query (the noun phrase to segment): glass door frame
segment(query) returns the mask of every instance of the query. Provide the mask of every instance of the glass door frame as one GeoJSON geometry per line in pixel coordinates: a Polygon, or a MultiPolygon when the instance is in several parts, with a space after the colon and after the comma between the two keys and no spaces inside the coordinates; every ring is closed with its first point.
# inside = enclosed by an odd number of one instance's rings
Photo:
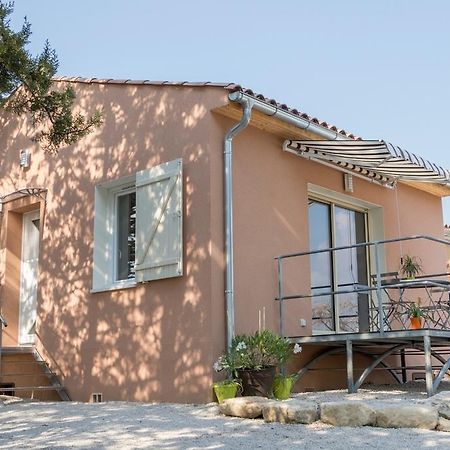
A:
{"type": "MultiPolygon", "coordinates": [[[[338,207],[352,211],[362,213],[364,218],[364,236],[365,242],[369,242],[369,209],[362,207],[343,201],[339,201],[315,194],[310,194],[308,197],[308,209],[310,200],[311,201],[327,205],[330,208],[329,221],[330,219],[329,228],[331,248],[336,248],[336,219],[335,209],[338,207]]],[[[337,298],[338,294],[330,294],[333,310],[333,320],[334,330],[327,331],[325,330],[314,330],[312,326],[313,335],[320,335],[346,333],[346,331],[341,331],[340,327],[339,312],[339,302],[337,298]]],[[[337,281],[336,252],[331,250],[331,291],[335,293],[338,289],[337,281]]],[[[369,280],[370,274],[370,255],[369,248],[365,246],[366,274],[367,280],[369,280]]],[[[308,213],[309,216],[309,208],[308,213]]]]}

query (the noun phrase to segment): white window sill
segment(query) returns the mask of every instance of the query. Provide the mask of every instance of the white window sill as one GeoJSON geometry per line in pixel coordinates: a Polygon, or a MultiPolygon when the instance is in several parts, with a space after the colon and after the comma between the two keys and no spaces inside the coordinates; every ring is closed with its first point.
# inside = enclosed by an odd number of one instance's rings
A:
{"type": "Polygon", "coordinates": [[[90,292],[92,293],[96,293],[109,291],[113,291],[127,289],[133,288],[137,286],[137,284],[135,280],[130,280],[128,281],[115,283],[110,285],[102,286],[100,287],[92,288],[90,292]]]}

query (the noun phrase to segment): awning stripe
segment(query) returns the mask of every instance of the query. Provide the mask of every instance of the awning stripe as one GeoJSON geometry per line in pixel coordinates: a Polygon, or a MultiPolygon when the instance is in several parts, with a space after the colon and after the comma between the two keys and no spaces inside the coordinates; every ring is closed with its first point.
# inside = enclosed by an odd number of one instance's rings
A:
{"type": "Polygon", "coordinates": [[[369,170],[372,178],[376,174],[393,180],[398,179],[440,183],[441,184],[450,185],[450,172],[439,166],[418,156],[390,143],[383,141],[368,140],[310,141],[287,140],[284,145],[285,149],[292,151],[303,156],[321,159],[343,166],[353,165],[352,170],[362,169],[369,170]]]}

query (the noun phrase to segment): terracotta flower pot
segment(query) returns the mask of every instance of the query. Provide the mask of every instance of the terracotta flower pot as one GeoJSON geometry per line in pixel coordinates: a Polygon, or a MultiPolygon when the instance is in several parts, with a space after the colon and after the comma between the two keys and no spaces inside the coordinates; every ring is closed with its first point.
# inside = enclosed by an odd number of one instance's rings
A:
{"type": "Polygon", "coordinates": [[[271,392],[276,369],[275,367],[269,367],[259,370],[251,370],[241,369],[237,370],[238,377],[241,379],[242,385],[242,396],[257,396],[268,397],[271,392]]]}
{"type": "Polygon", "coordinates": [[[410,323],[411,321],[410,328],[411,329],[421,329],[422,327],[422,321],[421,317],[410,317],[410,323]]]}

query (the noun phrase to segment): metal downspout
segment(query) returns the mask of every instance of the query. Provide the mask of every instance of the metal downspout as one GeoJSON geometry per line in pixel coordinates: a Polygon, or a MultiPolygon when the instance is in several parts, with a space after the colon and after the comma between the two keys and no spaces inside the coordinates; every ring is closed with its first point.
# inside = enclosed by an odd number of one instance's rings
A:
{"type": "Polygon", "coordinates": [[[251,113],[253,108],[266,115],[273,117],[302,129],[307,130],[319,136],[324,139],[335,140],[346,139],[346,137],[341,135],[336,131],[329,130],[304,118],[299,117],[276,106],[272,105],[250,96],[240,91],[229,93],[229,101],[241,104],[243,108],[243,115],[240,121],[229,130],[226,135],[224,141],[224,178],[225,192],[224,196],[225,250],[226,265],[225,288],[227,323],[227,343],[229,348],[235,332],[234,293],[233,246],[233,204],[232,181],[232,141],[235,135],[247,126],[250,120],[251,113]]]}
{"type": "Polygon", "coordinates": [[[225,257],[226,261],[225,278],[225,288],[227,331],[227,348],[230,348],[235,332],[234,293],[234,272],[233,239],[233,200],[232,159],[232,141],[235,136],[248,125],[250,121],[252,108],[254,103],[251,99],[244,97],[242,93],[238,93],[234,100],[242,105],[243,113],[241,120],[230,129],[225,136],[224,141],[224,211],[225,245],[225,257]]]}

